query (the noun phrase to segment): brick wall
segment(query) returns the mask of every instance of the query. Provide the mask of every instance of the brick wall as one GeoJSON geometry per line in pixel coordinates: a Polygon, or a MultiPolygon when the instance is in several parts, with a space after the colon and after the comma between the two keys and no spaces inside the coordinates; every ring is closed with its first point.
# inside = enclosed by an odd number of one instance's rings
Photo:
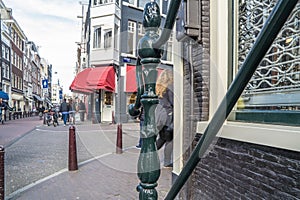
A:
{"type": "MultiPolygon", "coordinates": [[[[202,0],[201,38],[201,42],[198,43],[194,41],[187,41],[183,43],[183,47],[184,79],[184,115],[183,146],[184,156],[184,164],[190,156],[192,151],[191,144],[194,139],[196,131],[196,125],[197,121],[204,121],[208,120],[209,108],[209,78],[210,60],[209,56],[210,52],[209,49],[210,45],[209,38],[210,37],[209,32],[210,31],[209,24],[209,0],[202,0]],[[190,66],[194,67],[193,68],[193,72],[191,72],[190,66]],[[191,52],[188,51],[191,47],[191,52]],[[193,104],[193,108],[190,106],[193,104]],[[190,74],[193,73],[193,76],[190,74]]],[[[180,194],[180,199],[190,199],[191,192],[190,187],[193,183],[190,181],[188,181],[183,188],[180,194]]]]}
{"type": "MultiPolygon", "coordinates": [[[[300,199],[300,153],[253,144],[224,139],[219,139],[211,152],[204,158],[201,161],[179,194],[179,199],[193,200],[204,199],[204,200],[223,199],[300,199]]],[[[208,120],[209,108],[209,80],[210,58],[209,60],[210,49],[209,34],[210,36],[209,21],[210,15],[209,0],[202,0],[202,34],[201,43],[192,44],[192,62],[194,78],[193,84],[194,90],[190,92],[191,84],[191,73],[189,63],[189,42],[183,43],[184,77],[184,128],[183,132],[184,164],[190,155],[195,142],[200,136],[195,136],[196,121],[204,121],[208,120]],[[191,109],[191,99],[194,99],[194,110],[191,109]]]]}
{"type": "Polygon", "coordinates": [[[291,151],[242,142],[224,139],[219,139],[214,147],[206,157],[201,160],[191,178],[193,184],[191,188],[192,192],[191,199],[206,199],[210,200],[215,199],[290,199],[300,199],[300,153],[291,151]]]}

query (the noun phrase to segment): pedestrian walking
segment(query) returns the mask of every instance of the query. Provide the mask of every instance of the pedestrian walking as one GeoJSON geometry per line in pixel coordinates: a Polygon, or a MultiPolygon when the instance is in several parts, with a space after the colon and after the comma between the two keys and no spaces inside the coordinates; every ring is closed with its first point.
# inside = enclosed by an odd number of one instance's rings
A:
{"type": "Polygon", "coordinates": [[[79,107],[80,121],[82,121],[83,123],[84,120],[86,109],[85,105],[82,100],[80,100],[79,107]]]}
{"type": "Polygon", "coordinates": [[[0,99],[0,121],[3,125],[4,121],[4,117],[3,114],[5,113],[6,105],[3,101],[1,97],[0,99]]]}
{"type": "Polygon", "coordinates": [[[159,136],[156,142],[157,148],[159,151],[164,145],[164,167],[171,167],[173,166],[172,162],[173,142],[173,86],[173,71],[167,69],[162,72],[158,78],[156,85],[156,93],[159,98],[159,103],[155,111],[156,120],[156,124],[159,131],[159,136]]]}
{"type": "Polygon", "coordinates": [[[69,112],[69,106],[66,101],[66,99],[64,99],[60,106],[60,112],[61,112],[64,124],[65,127],[66,125],[67,119],[69,112]]]}
{"type": "Polygon", "coordinates": [[[74,100],[70,99],[69,100],[69,123],[71,124],[75,124],[75,119],[76,107],[76,103],[72,101],[74,100]]]}

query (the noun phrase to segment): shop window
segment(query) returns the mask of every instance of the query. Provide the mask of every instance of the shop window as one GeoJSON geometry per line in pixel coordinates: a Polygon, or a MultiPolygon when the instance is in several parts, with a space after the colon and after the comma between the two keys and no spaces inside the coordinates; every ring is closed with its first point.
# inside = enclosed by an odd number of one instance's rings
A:
{"type": "Polygon", "coordinates": [[[113,105],[113,93],[111,92],[105,91],[104,96],[104,104],[107,105],[113,105]]]}
{"type": "MultiPolygon", "coordinates": [[[[247,122],[298,125],[300,120],[300,42],[299,32],[300,20],[300,2],[299,2],[274,41],[271,47],[268,51],[249,82],[240,98],[232,116],[234,120],[247,122]]],[[[239,10],[237,18],[237,52],[237,62],[236,66],[242,66],[257,37],[262,29],[268,17],[276,4],[277,0],[245,0],[240,2],[237,6],[239,10]]]]}

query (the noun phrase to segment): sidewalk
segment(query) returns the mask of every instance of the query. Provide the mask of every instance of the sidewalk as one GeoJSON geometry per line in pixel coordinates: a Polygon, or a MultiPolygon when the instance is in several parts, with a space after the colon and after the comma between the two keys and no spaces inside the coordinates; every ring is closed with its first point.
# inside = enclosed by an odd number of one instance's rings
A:
{"type": "MultiPolygon", "coordinates": [[[[123,131],[123,148],[124,150],[122,154],[116,154],[115,151],[117,125],[113,124],[93,124],[89,121],[75,125],[77,145],[77,154],[81,154],[83,146],[90,156],[85,156],[85,159],[79,159],[79,170],[71,172],[67,170],[67,165],[60,170],[23,187],[6,196],[6,199],[25,199],[35,200],[44,199],[42,200],[63,199],[69,200],[78,199],[89,200],[110,199],[123,200],[138,199],[138,193],[135,187],[140,183],[137,174],[137,163],[140,150],[135,148],[138,139],[139,127],[139,123],[127,123],[122,125],[123,131]]],[[[163,199],[171,186],[171,169],[162,168],[157,188],[159,199],[163,199]]],[[[31,141],[34,140],[42,140],[33,138],[36,134],[28,134],[24,140],[20,140],[17,145],[25,144],[26,139],[31,141]]],[[[62,132],[62,129],[66,135],[69,128],[60,126],[61,127],[50,127],[49,129],[62,132]]],[[[40,127],[40,129],[45,129],[49,127],[40,127]]],[[[160,156],[163,154],[159,152],[160,156]]]]}

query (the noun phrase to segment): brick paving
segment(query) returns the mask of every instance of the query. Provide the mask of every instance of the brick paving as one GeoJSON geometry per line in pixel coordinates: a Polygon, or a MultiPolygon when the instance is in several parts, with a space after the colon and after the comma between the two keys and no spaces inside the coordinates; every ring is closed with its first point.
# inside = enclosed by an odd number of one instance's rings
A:
{"type": "MultiPolygon", "coordinates": [[[[5,165],[6,199],[28,199],[32,200],[45,199],[62,199],[60,200],[86,199],[90,200],[97,199],[122,199],[126,200],[133,199],[138,199],[138,192],[136,192],[136,187],[139,182],[136,172],[136,167],[140,149],[134,148],[139,138],[139,123],[129,123],[123,124],[123,146],[124,152],[121,154],[116,154],[116,140],[117,126],[114,124],[92,124],[88,121],[83,123],[75,125],[76,130],[77,154],[79,165],[79,170],[73,172],[67,171],[68,157],[68,133],[70,128],[61,126],[57,127],[40,125],[36,127],[21,137],[17,139],[6,148],[5,165]]],[[[157,189],[159,196],[162,200],[171,185],[171,169],[162,169],[157,189]]]]}
{"type": "Polygon", "coordinates": [[[3,123],[5,124],[0,124],[0,145],[1,145],[5,147],[10,145],[11,144],[16,140],[26,133],[27,133],[33,130],[35,126],[44,124],[43,123],[43,121],[41,120],[36,116],[32,117],[31,117],[13,120],[8,120],[3,123]]]}

